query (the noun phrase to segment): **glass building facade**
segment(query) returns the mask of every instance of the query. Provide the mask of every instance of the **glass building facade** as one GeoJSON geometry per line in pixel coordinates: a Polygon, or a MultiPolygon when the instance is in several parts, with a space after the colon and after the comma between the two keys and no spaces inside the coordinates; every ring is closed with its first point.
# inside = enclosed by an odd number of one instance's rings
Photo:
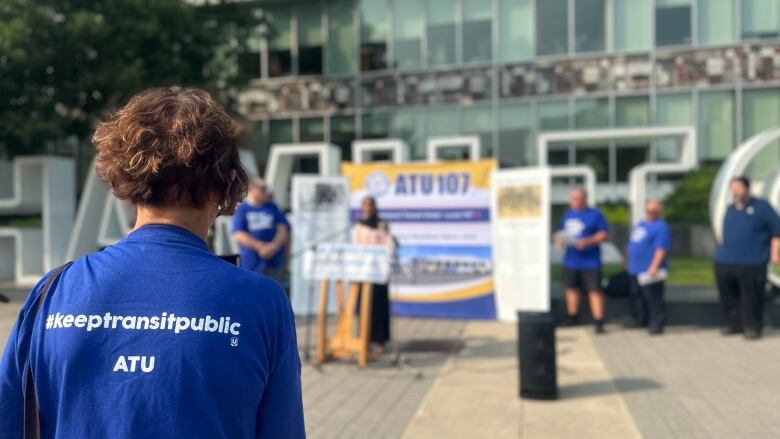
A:
{"type": "MultiPolygon", "coordinates": [[[[401,138],[411,145],[413,159],[425,158],[425,140],[430,136],[479,135],[485,156],[496,157],[501,167],[536,164],[535,138],[542,131],[650,126],[692,125],[696,127],[700,160],[721,162],[740,142],[765,129],[780,126],[780,0],[317,0],[298,2],[257,2],[270,19],[266,30],[259,29],[249,42],[250,52],[241,56],[240,68],[252,78],[242,96],[242,111],[254,122],[253,145],[262,163],[272,143],[326,141],[342,146],[344,159],[350,159],[350,144],[353,139],[401,138]]],[[[677,159],[676,143],[665,138],[623,142],[596,142],[554,145],[549,154],[550,164],[591,164],[602,184],[626,183],[631,167],[646,161],[668,161],[677,159]]],[[[759,178],[780,167],[780,144],[755,163],[750,171],[759,178]]]]}

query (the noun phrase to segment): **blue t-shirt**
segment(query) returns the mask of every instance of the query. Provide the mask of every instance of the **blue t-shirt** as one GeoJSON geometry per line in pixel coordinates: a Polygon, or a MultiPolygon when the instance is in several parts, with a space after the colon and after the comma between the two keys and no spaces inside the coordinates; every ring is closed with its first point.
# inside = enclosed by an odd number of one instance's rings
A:
{"type": "MultiPolygon", "coordinates": [[[[567,235],[579,239],[587,238],[592,236],[601,231],[605,232],[609,230],[606,220],[600,211],[594,208],[587,208],[583,210],[570,209],[564,214],[559,228],[566,231],[567,235]]],[[[599,245],[595,245],[582,250],[578,250],[572,245],[566,248],[565,255],[563,261],[565,267],[574,270],[579,270],[596,269],[601,267],[601,253],[599,245]]]]}
{"type": "MultiPolygon", "coordinates": [[[[632,230],[628,247],[628,272],[632,275],[637,275],[648,270],[654,257],[655,253],[658,249],[669,251],[671,247],[671,236],[669,228],[664,220],[659,219],[652,222],[640,221],[632,230]]],[[[665,257],[660,267],[667,268],[667,258],[665,257]]]]}
{"type": "Polygon", "coordinates": [[[733,205],[728,206],[723,224],[723,239],[715,254],[715,262],[740,265],[760,265],[769,263],[771,239],[775,237],[780,237],[780,219],[770,204],[762,199],[752,198],[744,209],[739,210],[733,205]]]}
{"type": "Polygon", "coordinates": [[[44,280],[32,290],[10,335],[0,366],[0,438],[22,438],[23,374],[29,357],[35,379],[42,422],[42,437],[83,438],[300,438],[305,436],[301,393],[300,368],[293,314],[287,296],[277,284],[261,275],[237,268],[213,255],[202,240],[183,228],[151,224],[138,229],[117,244],[75,261],[54,283],[36,318],[30,313],[44,280]]]}
{"type": "MultiPolygon", "coordinates": [[[[242,231],[249,233],[254,238],[263,242],[271,242],[276,234],[277,225],[281,224],[288,226],[285,216],[273,202],[267,202],[259,206],[255,206],[243,201],[236,210],[233,217],[233,232],[242,231]]],[[[239,245],[241,267],[253,271],[259,272],[269,267],[279,267],[283,265],[285,252],[283,247],[273,256],[269,259],[265,260],[253,249],[239,245]]]]}

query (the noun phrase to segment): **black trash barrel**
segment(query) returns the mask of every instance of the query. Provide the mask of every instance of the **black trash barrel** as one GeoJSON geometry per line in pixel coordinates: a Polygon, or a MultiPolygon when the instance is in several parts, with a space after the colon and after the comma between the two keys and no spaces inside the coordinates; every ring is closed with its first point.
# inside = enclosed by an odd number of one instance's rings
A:
{"type": "Polygon", "coordinates": [[[547,313],[536,313],[518,312],[518,348],[520,384],[520,397],[531,399],[557,399],[557,385],[555,335],[555,322],[553,316],[547,313]]]}

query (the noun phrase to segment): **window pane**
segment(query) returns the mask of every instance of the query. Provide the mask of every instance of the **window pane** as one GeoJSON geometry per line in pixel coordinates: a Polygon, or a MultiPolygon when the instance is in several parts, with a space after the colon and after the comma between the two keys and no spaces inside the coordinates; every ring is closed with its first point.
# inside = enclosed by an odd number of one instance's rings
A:
{"type": "Polygon", "coordinates": [[[699,156],[704,159],[724,159],[734,148],[736,138],[735,126],[734,96],[732,91],[718,91],[714,92],[703,92],[699,94],[698,115],[699,156]]]}
{"type": "Polygon", "coordinates": [[[268,157],[268,141],[267,141],[263,123],[259,121],[257,122],[251,122],[247,124],[244,132],[242,141],[246,143],[255,154],[255,158],[258,165],[258,169],[263,170],[268,157]]]}
{"type": "Polygon", "coordinates": [[[389,137],[389,118],[388,114],[382,113],[375,114],[367,114],[362,117],[362,134],[361,138],[366,139],[381,139],[389,137]]]}
{"type": "Polygon", "coordinates": [[[425,142],[426,138],[425,127],[426,114],[420,110],[413,110],[396,113],[392,118],[391,131],[392,136],[403,140],[411,147],[410,155],[413,160],[421,160],[426,159],[426,147],[425,142]]]}
{"type": "Polygon", "coordinates": [[[427,14],[427,32],[429,65],[441,65],[452,64],[456,62],[456,44],[455,0],[435,0],[427,3],[428,7],[427,14]]]}
{"type": "MultiPolygon", "coordinates": [[[[551,147],[548,151],[548,163],[551,165],[566,165],[570,164],[569,159],[569,152],[567,147],[555,146],[557,147],[551,147]]],[[[564,179],[564,181],[568,181],[568,179],[564,179]]]]}
{"type": "Polygon", "coordinates": [[[697,5],[698,11],[698,39],[700,44],[724,44],[734,42],[736,39],[734,8],[734,0],[699,0],[697,5]]]}
{"type": "Polygon", "coordinates": [[[270,151],[270,147],[274,144],[279,143],[290,143],[294,141],[293,136],[293,129],[292,120],[288,119],[273,119],[269,121],[268,147],[265,147],[266,151],[270,151]]]}
{"type": "MultiPolygon", "coordinates": [[[[452,136],[464,133],[459,122],[458,109],[451,108],[428,111],[428,130],[427,134],[429,138],[439,136],[452,136]]],[[[468,153],[466,148],[456,148],[454,147],[445,149],[439,152],[439,157],[448,160],[457,160],[466,159],[468,153]]],[[[477,133],[468,133],[471,134],[479,134],[477,133]]]]}
{"type": "Polygon", "coordinates": [[[348,161],[352,160],[352,141],[356,139],[356,126],[355,117],[351,115],[344,115],[340,116],[332,116],[330,119],[330,143],[337,145],[341,148],[342,160],[348,161]]]}
{"type": "Polygon", "coordinates": [[[459,126],[458,113],[457,109],[438,109],[428,111],[428,136],[451,136],[459,133],[459,126]]]}
{"type": "MultiPolygon", "coordinates": [[[[692,100],[690,94],[681,94],[658,95],[656,99],[656,105],[655,124],[661,126],[676,126],[693,125],[692,100]]],[[[674,161],[678,160],[680,156],[679,147],[679,141],[672,139],[660,139],[655,141],[656,149],[656,161],[674,161]]]]}
{"type": "Polygon", "coordinates": [[[361,0],[360,7],[360,11],[362,20],[361,27],[361,69],[365,71],[386,69],[387,64],[388,10],[388,5],[386,0],[361,0]]]}
{"type": "Polygon", "coordinates": [[[507,105],[499,108],[499,138],[497,155],[500,167],[512,167],[535,164],[535,150],[532,142],[533,124],[531,109],[528,105],[507,105]]]}
{"type": "Polygon", "coordinates": [[[539,103],[537,108],[538,126],[541,131],[547,131],[564,130],[569,129],[569,105],[567,101],[554,101],[550,102],[539,103]]]}
{"type": "Polygon", "coordinates": [[[318,4],[306,4],[298,7],[298,61],[300,74],[321,74],[323,71],[323,55],[324,35],[322,23],[321,10],[318,4]]]}
{"type": "Polygon", "coordinates": [[[656,0],[656,46],[683,45],[691,43],[691,9],[690,0],[656,0]]]}
{"type": "Polygon", "coordinates": [[[463,62],[471,62],[488,61],[492,59],[492,2],[489,0],[463,0],[463,22],[462,26],[463,56],[463,62]]]}
{"type": "Polygon", "coordinates": [[[353,12],[354,1],[348,0],[335,0],[329,3],[329,29],[328,52],[328,71],[331,73],[356,73],[358,64],[357,62],[356,45],[356,31],[353,12]]]}
{"type": "MultiPolygon", "coordinates": [[[[609,127],[609,101],[605,98],[597,99],[578,99],[575,103],[575,127],[578,129],[587,129],[604,128],[609,127]]],[[[592,166],[597,175],[598,181],[609,181],[609,168],[608,164],[609,158],[608,147],[608,143],[604,141],[593,141],[591,142],[579,142],[574,145],[576,157],[576,163],[588,165],[592,166]]]]}
{"type": "Polygon", "coordinates": [[[609,182],[609,148],[604,146],[605,147],[579,147],[575,149],[575,163],[577,164],[590,166],[594,169],[598,182],[609,182]]]}
{"type": "Polygon", "coordinates": [[[575,126],[577,129],[598,128],[602,128],[609,127],[609,102],[607,98],[602,98],[598,99],[578,99],[575,104],[575,126]]]}
{"type": "Polygon", "coordinates": [[[301,118],[299,121],[299,136],[300,142],[319,142],[324,140],[324,122],[322,117],[316,117],[314,118],[301,118]]]}
{"type": "Polygon", "coordinates": [[[532,58],[534,53],[534,36],[535,30],[534,25],[533,0],[501,0],[499,7],[499,36],[498,40],[500,49],[499,58],[502,61],[506,61],[523,60],[532,58]]]}
{"type": "Polygon", "coordinates": [[[777,38],[780,34],[780,0],[742,0],[741,19],[741,25],[742,39],[773,38],[777,38]]]}
{"type": "Polygon", "coordinates": [[[615,122],[617,127],[628,127],[645,126],[650,125],[650,118],[649,99],[645,96],[634,96],[630,97],[621,97],[616,99],[616,118],[615,122]]]}
{"type": "MultiPolygon", "coordinates": [[[[650,140],[635,139],[630,140],[622,140],[616,143],[616,182],[626,182],[632,168],[639,164],[649,160],[650,140]]],[[[617,127],[634,127],[651,125],[649,102],[649,98],[645,96],[630,96],[617,98],[615,102],[615,112],[616,114],[615,123],[617,127]]]]}
{"type": "Polygon", "coordinates": [[[271,11],[269,23],[270,27],[268,41],[268,72],[269,76],[274,77],[288,75],[292,73],[291,35],[291,16],[290,9],[286,8],[276,8],[271,11]]]}
{"type": "MultiPolygon", "coordinates": [[[[780,88],[768,89],[746,90],[743,93],[742,112],[742,130],[743,140],[768,129],[777,128],[780,124],[780,88]]],[[[756,179],[764,179],[780,168],[780,140],[776,140],[772,145],[767,147],[752,160],[748,173],[752,177],[756,179]]]]}
{"type": "Polygon", "coordinates": [[[238,63],[239,72],[246,77],[251,78],[256,78],[261,76],[261,69],[260,65],[261,59],[261,54],[262,40],[261,33],[262,31],[260,27],[256,27],[249,32],[246,41],[246,47],[245,51],[239,54],[238,63]]]}
{"type": "Polygon", "coordinates": [[[462,113],[461,134],[468,135],[475,135],[479,136],[481,145],[481,154],[483,158],[494,156],[493,145],[493,133],[494,121],[492,108],[488,107],[465,108],[462,113]]]}
{"type": "MultiPolygon", "coordinates": [[[[552,131],[565,130],[569,129],[569,120],[570,114],[568,101],[551,101],[537,104],[537,124],[539,131],[552,131]]],[[[550,164],[569,164],[569,159],[568,152],[569,144],[553,144],[548,146],[548,160],[550,164]]]]}
{"type": "Polygon", "coordinates": [[[613,47],[619,51],[638,51],[651,49],[651,0],[614,0],[613,22],[614,36],[613,47]]]}
{"type": "Polygon", "coordinates": [[[616,151],[616,182],[628,182],[630,171],[639,164],[647,162],[649,159],[649,148],[646,143],[645,145],[618,145],[616,151]]]}
{"type": "Polygon", "coordinates": [[[545,0],[536,2],[537,44],[537,53],[541,55],[560,54],[568,52],[568,27],[567,0],[545,0]]]}
{"type": "Polygon", "coordinates": [[[423,3],[418,0],[396,0],[394,7],[394,36],[395,40],[393,50],[395,67],[402,69],[419,67],[421,64],[422,53],[423,21],[424,14],[423,3]]]}
{"type": "Polygon", "coordinates": [[[578,0],[575,4],[575,43],[577,52],[602,51],[605,49],[605,0],[578,0]]]}

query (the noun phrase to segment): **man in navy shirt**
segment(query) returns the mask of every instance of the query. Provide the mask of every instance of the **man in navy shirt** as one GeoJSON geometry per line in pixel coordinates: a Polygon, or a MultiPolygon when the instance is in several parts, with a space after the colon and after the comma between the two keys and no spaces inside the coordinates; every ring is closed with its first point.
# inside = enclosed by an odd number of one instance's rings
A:
{"type": "Polygon", "coordinates": [[[206,246],[207,233],[217,214],[229,214],[244,195],[247,179],[236,148],[239,129],[210,95],[202,90],[167,88],[144,91],[98,128],[92,140],[97,152],[94,166],[116,196],[131,202],[138,212],[134,229],[119,243],[75,261],[55,278],[44,300],[38,300],[49,274],[29,294],[0,361],[0,438],[19,439],[26,437],[23,425],[25,402],[32,402],[39,417],[40,438],[305,438],[300,372],[293,313],[288,299],[276,282],[220,260],[206,246]],[[34,383],[34,392],[26,391],[30,376],[34,383]]]}
{"type": "Polygon", "coordinates": [[[664,286],[668,268],[667,257],[671,244],[671,237],[668,225],[660,218],[662,211],[662,204],[657,200],[649,200],[646,204],[646,217],[636,225],[632,230],[628,247],[628,272],[632,277],[632,293],[634,305],[634,317],[638,325],[648,327],[649,333],[653,335],[662,333],[666,318],[665,306],[663,298],[664,292],[664,286]]]}
{"type": "Polygon", "coordinates": [[[233,218],[233,228],[234,236],[239,245],[241,267],[270,277],[281,284],[284,277],[285,246],[290,228],[284,215],[272,200],[271,195],[263,179],[255,178],[250,183],[246,200],[237,208],[233,218]]]}
{"type": "Polygon", "coordinates": [[[566,301],[567,323],[571,325],[576,324],[579,308],[580,291],[587,291],[591,312],[595,322],[595,329],[597,333],[604,333],[604,297],[601,287],[601,255],[600,244],[608,238],[608,226],[605,218],[599,210],[588,206],[586,190],[577,187],[570,193],[570,208],[563,216],[557,235],[558,242],[565,246],[564,267],[564,280],[566,288],[566,301]]]}
{"type": "Polygon", "coordinates": [[[743,333],[746,339],[760,339],[763,323],[763,311],[768,262],[775,264],[780,263],[780,219],[768,201],[750,196],[750,181],[740,176],[729,183],[734,203],[727,208],[723,224],[723,236],[715,255],[715,272],[724,318],[726,325],[723,330],[724,335],[743,333]]]}

